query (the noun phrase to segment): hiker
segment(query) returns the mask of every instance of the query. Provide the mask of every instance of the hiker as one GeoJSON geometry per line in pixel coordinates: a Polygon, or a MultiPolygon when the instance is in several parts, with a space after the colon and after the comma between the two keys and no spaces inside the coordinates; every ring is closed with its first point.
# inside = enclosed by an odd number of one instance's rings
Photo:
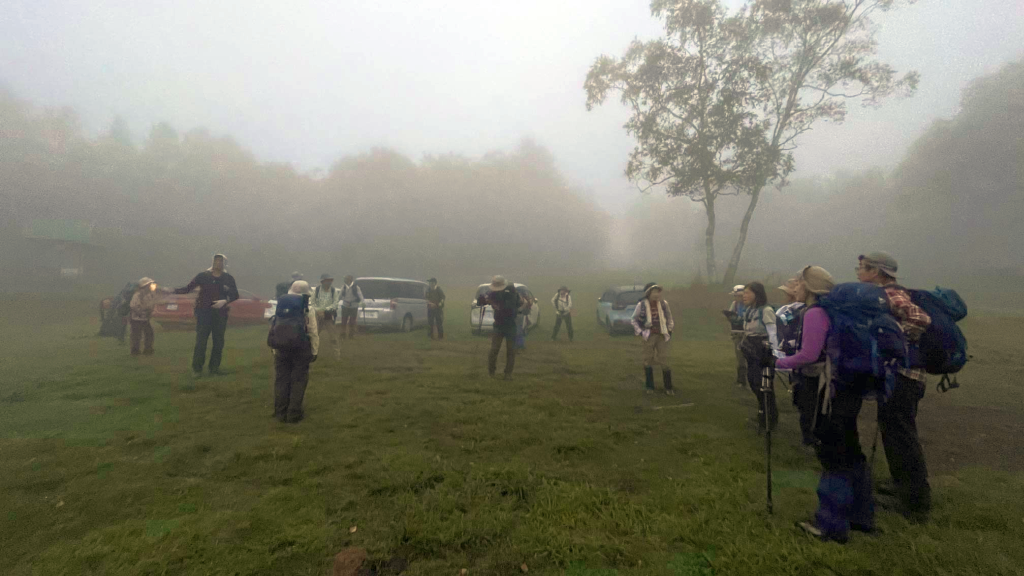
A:
{"type": "Polygon", "coordinates": [[[744,325],[744,336],[741,344],[747,364],[747,384],[758,400],[758,433],[762,434],[768,426],[774,431],[777,424],[778,415],[777,404],[774,394],[770,394],[771,402],[767,403],[767,396],[762,390],[762,375],[761,356],[763,349],[763,343],[767,340],[773,349],[778,349],[775,311],[767,302],[767,297],[763,283],[753,282],[745,286],[742,296],[745,309],[743,317],[744,325]]]}
{"type": "Polygon", "coordinates": [[[819,504],[813,521],[797,523],[799,528],[823,541],[847,542],[850,530],[874,533],[874,511],[871,493],[871,477],[858,435],[857,420],[865,395],[873,390],[872,378],[844,379],[835,377],[826,344],[832,325],[828,314],[818,303],[821,296],[829,293],[835,285],[833,278],[826,270],[817,266],[809,266],[800,271],[795,297],[807,305],[803,315],[799,348],[795,354],[778,359],[775,363],[776,370],[793,370],[794,377],[801,380],[803,386],[815,390],[814,433],[817,441],[816,454],[823,469],[817,491],[819,504]]]}
{"type": "Polygon", "coordinates": [[[571,296],[571,291],[565,286],[561,286],[553,298],[552,303],[555,309],[556,315],[555,323],[552,338],[553,341],[557,340],[561,325],[565,322],[569,343],[573,342],[574,334],[572,320],[573,304],[571,296]]]}
{"type": "Polygon", "coordinates": [[[357,318],[360,304],[364,301],[362,291],[358,286],[354,284],[354,277],[348,274],[344,279],[344,284],[341,290],[341,300],[340,304],[341,318],[341,338],[354,339],[357,323],[357,318]]]}
{"type": "Polygon", "coordinates": [[[206,350],[208,341],[212,335],[213,346],[210,355],[208,368],[211,375],[219,375],[226,328],[228,320],[230,303],[238,299],[239,295],[233,276],[225,271],[226,257],[222,254],[215,254],[211,268],[198,274],[187,286],[174,290],[174,294],[187,294],[198,288],[199,292],[194,305],[194,314],[196,318],[196,338],[192,363],[193,374],[197,377],[201,376],[206,359],[206,350]]]}
{"type": "Polygon", "coordinates": [[[313,292],[312,301],[312,308],[316,317],[317,324],[318,340],[327,340],[329,344],[328,350],[332,352],[335,359],[340,359],[340,327],[337,323],[337,318],[340,299],[340,290],[333,286],[334,277],[330,274],[326,273],[321,275],[320,284],[313,292]]]}
{"type": "Polygon", "coordinates": [[[291,274],[291,280],[278,283],[275,288],[275,298],[277,299],[286,294],[287,294],[290,288],[295,281],[304,280],[304,275],[296,271],[291,274]]]}
{"type": "MultiPolygon", "coordinates": [[[[926,390],[926,372],[916,367],[899,367],[891,396],[877,405],[877,421],[895,491],[901,505],[900,512],[913,521],[926,521],[930,512],[931,494],[924,454],[919,439],[916,423],[918,404],[926,390]]],[[[884,252],[875,252],[858,257],[857,279],[883,287],[888,297],[891,311],[902,327],[910,348],[916,347],[921,336],[932,322],[931,317],[912,301],[907,291],[896,283],[898,264],[892,256],[884,252]]]]}
{"type": "Polygon", "coordinates": [[[644,298],[639,301],[632,315],[632,323],[635,334],[643,339],[643,359],[645,378],[645,393],[654,394],[654,366],[661,366],[664,387],[666,395],[675,395],[671,373],[671,368],[668,363],[669,345],[674,327],[674,321],[667,301],[662,299],[663,288],[656,283],[652,282],[644,286],[644,298]]]}
{"type": "MultiPolygon", "coordinates": [[[[785,303],[775,311],[777,322],[777,331],[780,353],[784,356],[791,356],[799,350],[803,316],[806,310],[805,302],[798,299],[797,288],[800,281],[799,277],[793,277],[777,288],[784,293],[785,303]]],[[[802,441],[805,446],[811,446],[815,444],[812,428],[813,414],[815,403],[817,387],[804,385],[804,380],[794,375],[791,379],[792,401],[798,412],[802,441]]]]}
{"type": "Polygon", "coordinates": [[[495,377],[497,365],[497,359],[503,340],[506,348],[506,363],[504,371],[504,380],[511,380],[515,363],[516,351],[515,341],[517,334],[517,311],[526,304],[525,299],[518,293],[513,284],[507,282],[503,276],[493,276],[488,293],[478,296],[477,303],[482,317],[484,313],[483,307],[489,305],[493,308],[493,329],[491,341],[491,346],[488,356],[488,373],[491,378],[495,377]]]}
{"type": "Polygon", "coordinates": [[[517,311],[516,322],[516,327],[515,346],[520,351],[525,351],[526,345],[526,338],[532,323],[531,324],[530,314],[532,310],[532,306],[536,303],[536,299],[523,297],[521,305],[517,311]]]}
{"type": "Polygon", "coordinates": [[[428,334],[431,339],[435,339],[435,326],[436,328],[436,337],[439,341],[444,339],[444,330],[443,326],[444,318],[445,294],[442,288],[439,286],[436,278],[430,278],[428,281],[428,287],[426,293],[428,321],[428,334]]]}
{"type": "Polygon", "coordinates": [[[150,355],[154,353],[154,333],[150,320],[155,309],[158,297],[156,293],[157,285],[151,278],[145,277],[139,280],[138,286],[130,301],[130,312],[129,316],[130,332],[130,355],[137,355],[141,354],[150,355]],[[140,352],[140,343],[143,347],[140,352]]]}
{"type": "Polygon", "coordinates": [[[744,285],[735,285],[730,293],[733,298],[733,301],[728,309],[723,311],[725,315],[730,322],[731,328],[731,336],[737,363],[736,385],[740,387],[745,386],[747,381],[746,370],[746,359],[740,348],[741,343],[744,335],[743,326],[743,317],[746,311],[746,307],[743,303],[743,299],[744,285]]]}
{"type": "Polygon", "coordinates": [[[300,280],[292,284],[288,293],[280,299],[268,339],[274,353],[275,383],[274,418],[285,423],[297,423],[304,418],[303,407],[304,396],[308,383],[310,364],[317,360],[319,345],[319,332],[315,310],[309,304],[311,293],[308,283],[300,280]]]}

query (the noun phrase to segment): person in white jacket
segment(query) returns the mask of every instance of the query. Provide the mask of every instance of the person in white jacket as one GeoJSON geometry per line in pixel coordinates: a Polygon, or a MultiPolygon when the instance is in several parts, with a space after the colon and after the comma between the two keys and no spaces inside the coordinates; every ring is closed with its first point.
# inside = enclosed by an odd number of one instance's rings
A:
{"type": "MultiPolygon", "coordinates": [[[[305,329],[309,347],[296,350],[274,350],[275,362],[275,404],[274,417],[282,422],[297,423],[303,419],[304,415],[302,408],[309,375],[310,364],[316,360],[319,350],[319,340],[316,313],[312,306],[307,306],[305,312],[305,329]]],[[[295,281],[287,294],[311,296],[312,292],[307,281],[295,281]]]]}
{"type": "Polygon", "coordinates": [[[569,342],[573,342],[574,334],[572,319],[573,304],[571,296],[571,292],[566,286],[562,286],[552,299],[552,303],[555,309],[556,315],[555,323],[552,338],[553,342],[557,339],[563,321],[565,323],[568,336],[569,342]]]}
{"type": "Polygon", "coordinates": [[[658,365],[662,368],[664,388],[667,395],[675,395],[670,368],[668,363],[669,343],[675,324],[667,301],[662,298],[662,287],[652,282],[643,287],[645,296],[637,305],[632,316],[632,322],[635,334],[643,339],[643,359],[645,374],[645,392],[652,395],[654,391],[653,366],[658,365]]]}

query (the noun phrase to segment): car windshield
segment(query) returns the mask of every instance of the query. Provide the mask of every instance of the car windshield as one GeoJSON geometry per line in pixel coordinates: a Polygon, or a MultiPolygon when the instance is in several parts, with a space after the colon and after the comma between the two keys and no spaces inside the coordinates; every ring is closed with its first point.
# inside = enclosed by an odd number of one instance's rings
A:
{"type": "Polygon", "coordinates": [[[616,304],[621,305],[634,305],[640,301],[643,297],[643,291],[634,291],[632,292],[624,292],[619,294],[616,298],[616,304]]]}

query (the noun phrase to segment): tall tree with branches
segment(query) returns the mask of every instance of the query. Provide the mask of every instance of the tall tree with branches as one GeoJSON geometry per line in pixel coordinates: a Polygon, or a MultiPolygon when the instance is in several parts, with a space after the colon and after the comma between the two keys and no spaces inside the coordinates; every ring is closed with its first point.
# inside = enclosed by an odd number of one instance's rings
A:
{"type": "Polygon", "coordinates": [[[705,238],[708,279],[717,279],[714,238],[716,220],[715,201],[722,195],[748,195],[749,200],[723,281],[726,285],[734,282],[751,220],[764,189],[770,185],[783,186],[795,167],[793,155],[798,138],[820,120],[843,122],[847,100],[859,99],[867,106],[877,106],[887,96],[913,94],[919,78],[915,71],[898,78],[893,67],[873,59],[878,48],[871,16],[912,0],[752,0],[732,14],[716,0],[652,0],[651,15],[664,20],[666,37],[646,42],[634,41],[622,58],[598,57],[585,81],[588,110],[604,102],[609,92],[617,91],[632,113],[624,128],[638,141],[627,162],[626,175],[644,189],[663,185],[670,196],[684,196],[702,204],[708,217],[705,238]]]}

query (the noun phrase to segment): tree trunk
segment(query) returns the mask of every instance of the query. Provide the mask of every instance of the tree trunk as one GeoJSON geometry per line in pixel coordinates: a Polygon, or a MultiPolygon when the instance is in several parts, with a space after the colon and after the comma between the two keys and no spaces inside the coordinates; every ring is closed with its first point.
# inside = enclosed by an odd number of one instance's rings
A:
{"type": "Polygon", "coordinates": [[[760,193],[763,187],[757,189],[751,194],[751,198],[741,224],[739,237],[735,246],[726,271],[723,281],[723,285],[729,285],[734,282],[740,260],[747,236],[749,225],[757,205],[760,193]]]}
{"type": "Polygon", "coordinates": [[[715,203],[715,197],[710,194],[706,194],[704,203],[706,208],[707,224],[705,236],[707,283],[710,285],[714,283],[717,276],[717,272],[715,259],[714,238],[716,224],[715,203]]]}

